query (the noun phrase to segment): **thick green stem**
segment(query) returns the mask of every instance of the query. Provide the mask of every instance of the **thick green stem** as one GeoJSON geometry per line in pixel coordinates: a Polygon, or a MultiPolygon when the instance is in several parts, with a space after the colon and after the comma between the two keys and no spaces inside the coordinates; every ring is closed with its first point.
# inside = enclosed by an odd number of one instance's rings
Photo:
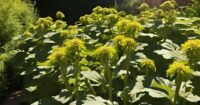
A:
{"type": "Polygon", "coordinates": [[[176,87],[174,100],[173,105],[177,105],[178,99],[179,97],[179,93],[182,81],[181,78],[182,77],[178,74],[176,78],[176,87]]]}
{"type": "Polygon", "coordinates": [[[145,70],[146,68],[145,75],[146,77],[149,76],[150,71],[149,68],[146,67],[145,70]]]}
{"type": "Polygon", "coordinates": [[[92,93],[90,94],[96,95],[96,93],[95,89],[91,86],[89,81],[86,79],[85,82],[86,86],[88,87],[90,92],[92,93]]]}
{"type": "Polygon", "coordinates": [[[118,5],[117,0],[114,0],[114,8],[117,9],[118,9],[118,5]]]}
{"type": "Polygon", "coordinates": [[[126,63],[125,67],[126,73],[124,80],[125,90],[124,89],[124,94],[123,105],[127,105],[128,97],[128,79],[129,71],[130,59],[130,55],[129,51],[127,51],[126,56],[126,63]]]}
{"type": "Polygon", "coordinates": [[[62,65],[60,71],[61,72],[61,76],[64,81],[65,87],[67,89],[69,89],[68,78],[67,80],[65,69],[62,65]]]}
{"type": "Polygon", "coordinates": [[[75,87],[76,99],[78,102],[79,92],[79,82],[80,72],[79,65],[79,61],[80,57],[79,59],[79,54],[78,51],[75,57],[74,67],[75,71],[75,79],[76,83],[75,81],[75,87]]]}
{"type": "Polygon", "coordinates": [[[75,78],[76,81],[75,86],[76,99],[77,101],[78,99],[79,94],[78,90],[79,86],[79,82],[78,78],[79,76],[79,72],[77,72],[77,74],[75,78]]]}
{"type": "Polygon", "coordinates": [[[112,75],[110,69],[109,63],[108,63],[104,65],[104,67],[108,81],[108,86],[109,84],[108,88],[108,92],[109,98],[112,102],[112,75]]]}

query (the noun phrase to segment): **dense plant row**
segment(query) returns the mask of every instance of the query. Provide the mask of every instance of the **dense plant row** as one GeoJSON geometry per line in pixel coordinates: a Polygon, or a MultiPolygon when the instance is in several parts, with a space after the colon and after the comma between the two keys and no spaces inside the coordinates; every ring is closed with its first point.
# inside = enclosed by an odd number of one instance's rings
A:
{"type": "Polygon", "coordinates": [[[23,33],[25,31],[29,24],[33,22],[36,18],[36,14],[32,3],[28,0],[8,0],[10,1],[4,0],[0,0],[0,6],[1,4],[0,13],[0,101],[2,97],[6,95],[8,89],[7,85],[8,86],[10,81],[6,79],[8,78],[7,70],[8,66],[9,65],[6,65],[13,61],[10,61],[11,56],[15,53],[11,50],[15,49],[20,41],[21,40],[15,40],[11,41],[12,38],[18,35],[23,33]]]}
{"type": "Polygon", "coordinates": [[[60,105],[64,104],[69,105],[88,105],[92,104],[99,105],[127,105],[131,104],[138,105],[159,105],[165,103],[168,105],[197,105],[200,100],[200,90],[198,81],[199,77],[200,59],[200,35],[199,28],[200,18],[193,18],[181,17],[181,14],[176,10],[177,4],[172,0],[168,0],[159,7],[151,9],[147,4],[140,5],[140,14],[135,16],[114,10],[116,9],[99,7],[94,8],[92,13],[81,17],[79,21],[74,25],[68,25],[62,20],[65,16],[62,12],[57,12],[56,16],[58,20],[54,21],[51,17],[40,18],[28,28],[24,34],[17,37],[17,39],[22,40],[15,56],[12,60],[16,63],[12,64],[18,68],[18,73],[24,77],[24,85],[26,92],[23,102],[34,105],[60,105]]]}

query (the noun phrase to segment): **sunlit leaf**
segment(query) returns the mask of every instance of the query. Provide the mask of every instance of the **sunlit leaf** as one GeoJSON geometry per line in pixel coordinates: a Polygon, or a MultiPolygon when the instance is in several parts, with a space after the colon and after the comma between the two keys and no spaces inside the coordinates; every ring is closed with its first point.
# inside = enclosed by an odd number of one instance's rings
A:
{"type": "Polygon", "coordinates": [[[82,71],[81,74],[86,78],[95,82],[99,84],[105,84],[106,82],[104,78],[103,79],[103,75],[102,77],[98,72],[94,71],[82,71]]]}

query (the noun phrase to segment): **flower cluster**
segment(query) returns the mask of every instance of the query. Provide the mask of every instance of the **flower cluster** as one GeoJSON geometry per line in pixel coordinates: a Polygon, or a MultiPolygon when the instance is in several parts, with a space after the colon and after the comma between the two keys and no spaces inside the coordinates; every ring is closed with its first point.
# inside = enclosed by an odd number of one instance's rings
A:
{"type": "Polygon", "coordinates": [[[55,23],[51,17],[46,17],[44,18],[40,18],[34,23],[36,24],[31,24],[24,33],[25,36],[32,36],[33,34],[37,34],[35,35],[39,36],[48,31],[49,30],[53,30],[59,32],[63,29],[66,28],[67,24],[67,23],[61,20],[56,20],[55,23]]]}
{"type": "Polygon", "coordinates": [[[199,59],[200,61],[200,40],[199,39],[195,39],[193,40],[189,40],[187,41],[183,44],[181,46],[182,51],[191,59],[199,59]]]}
{"type": "Polygon", "coordinates": [[[160,5],[160,9],[161,8],[165,11],[167,11],[175,9],[176,3],[174,0],[170,0],[166,1],[160,5]]]}
{"type": "Polygon", "coordinates": [[[65,43],[65,48],[67,49],[68,53],[69,56],[72,57],[77,55],[78,53],[78,56],[85,57],[87,55],[86,52],[86,48],[84,44],[85,44],[84,41],[81,40],[77,38],[73,38],[75,39],[67,40],[65,43]]]}
{"type": "Polygon", "coordinates": [[[167,71],[167,76],[172,77],[176,75],[176,76],[180,76],[181,80],[186,81],[190,79],[191,79],[191,78],[193,75],[193,70],[188,66],[186,62],[180,61],[176,61],[174,62],[170,65],[168,70],[167,71]]]}
{"type": "Polygon", "coordinates": [[[61,19],[65,18],[65,15],[60,11],[59,10],[56,14],[56,18],[61,20],[61,19]]]}
{"type": "Polygon", "coordinates": [[[51,26],[53,24],[52,19],[53,18],[48,18],[50,17],[46,18],[39,18],[36,22],[36,29],[39,30],[44,30],[51,26]]]}
{"type": "Polygon", "coordinates": [[[115,14],[108,14],[110,15],[106,15],[105,18],[107,20],[111,22],[117,22],[119,20],[119,16],[115,14]]]}
{"type": "Polygon", "coordinates": [[[102,63],[110,59],[115,59],[116,55],[116,50],[112,47],[104,45],[105,46],[102,46],[98,48],[94,51],[92,55],[98,60],[100,60],[102,63]]]}
{"type": "Polygon", "coordinates": [[[165,16],[165,14],[163,10],[161,9],[157,9],[155,12],[155,17],[157,18],[161,18],[165,16]]]}
{"type": "Polygon", "coordinates": [[[141,24],[135,21],[131,21],[126,19],[121,19],[123,20],[118,21],[117,26],[118,31],[123,34],[132,36],[133,38],[137,38],[138,36],[138,32],[142,31],[144,28],[141,24]]]}
{"type": "Polygon", "coordinates": [[[63,29],[58,31],[60,33],[61,37],[64,36],[66,36],[66,38],[72,38],[76,35],[78,34],[79,30],[78,31],[78,26],[76,25],[70,25],[70,27],[69,25],[67,29],[63,29]]]}
{"type": "Polygon", "coordinates": [[[54,48],[51,53],[48,57],[47,59],[48,59],[45,63],[52,65],[58,64],[61,65],[67,64],[68,60],[67,55],[67,51],[65,47],[57,47],[59,48],[54,48]]]}
{"type": "Polygon", "coordinates": [[[98,6],[92,10],[94,11],[93,12],[97,14],[101,14],[105,15],[112,14],[117,14],[118,12],[118,11],[112,8],[103,8],[99,6],[98,6]]]}
{"type": "Polygon", "coordinates": [[[141,12],[142,11],[145,11],[149,9],[149,5],[145,3],[142,3],[139,8],[141,12]]]}
{"type": "Polygon", "coordinates": [[[93,18],[89,15],[84,15],[86,16],[81,16],[79,20],[80,20],[81,23],[86,24],[90,24],[94,22],[93,18]]]}
{"type": "Polygon", "coordinates": [[[132,38],[128,37],[126,37],[123,35],[119,35],[117,36],[113,39],[115,47],[119,50],[118,48],[121,47],[125,52],[129,51],[128,52],[135,50],[136,45],[136,41],[132,38]]]}
{"type": "MultiPolygon", "coordinates": [[[[151,59],[146,58],[145,60],[145,58],[141,60],[140,63],[140,67],[146,69],[150,70],[154,72],[156,72],[156,69],[155,62],[151,59]]],[[[146,72],[147,72],[147,71],[146,70],[146,72]]]]}

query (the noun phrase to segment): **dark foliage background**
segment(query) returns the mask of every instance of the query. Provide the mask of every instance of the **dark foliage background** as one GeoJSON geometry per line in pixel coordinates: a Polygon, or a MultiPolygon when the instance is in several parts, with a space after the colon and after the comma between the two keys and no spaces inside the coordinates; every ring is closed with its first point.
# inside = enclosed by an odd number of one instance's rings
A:
{"type": "Polygon", "coordinates": [[[61,11],[62,12],[66,15],[65,20],[66,20],[68,24],[72,24],[76,22],[79,18],[79,17],[84,15],[85,14],[89,14],[93,8],[99,5],[99,6],[108,7],[114,5],[114,0],[31,0],[34,1],[36,3],[36,7],[41,18],[42,17],[50,16],[53,17],[55,20],[55,14],[57,11],[61,11]]]}

